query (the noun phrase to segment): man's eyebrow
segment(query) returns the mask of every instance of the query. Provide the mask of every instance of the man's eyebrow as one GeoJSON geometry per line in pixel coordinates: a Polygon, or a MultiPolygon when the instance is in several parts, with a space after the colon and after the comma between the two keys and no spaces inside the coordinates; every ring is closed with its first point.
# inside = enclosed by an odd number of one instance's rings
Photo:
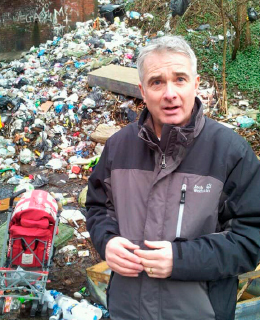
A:
{"type": "Polygon", "coordinates": [[[163,76],[160,74],[152,76],[148,79],[148,84],[152,83],[152,82],[161,78],[163,76]]]}
{"type": "Polygon", "coordinates": [[[175,72],[172,74],[178,77],[184,77],[190,79],[190,77],[187,73],[183,72],[175,72]]]}

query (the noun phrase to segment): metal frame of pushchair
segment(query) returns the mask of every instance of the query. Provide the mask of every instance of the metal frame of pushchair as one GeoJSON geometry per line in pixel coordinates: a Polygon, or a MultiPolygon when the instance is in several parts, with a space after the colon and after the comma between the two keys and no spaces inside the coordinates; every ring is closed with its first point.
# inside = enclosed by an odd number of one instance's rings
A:
{"type": "Polygon", "coordinates": [[[47,313],[47,302],[44,302],[44,297],[49,271],[54,250],[54,240],[58,226],[59,220],[59,212],[57,213],[49,255],[47,263],[45,261],[47,250],[47,242],[43,241],[39,239],[35,239],[28,244],[23,237],[12,239],[17,240],[22,238],[28,248],[40,264],[41,267],[30,268],[26,267],[19,270],[13,269],[12,262],[24,252],[21,252],[12,259],[6,257],[7,245],[9,229],[13,211],[13,203],[15,198],[27,190],[23,189],[10,197],[7,222],[7,226],[5,232],[4,241],[1,255],[0,266],[0,315],[2,312],[6,297],[21,298],[28,300],[32,300],[32,303],[30,315],[34,317],[37,311],[41,310],[41,316],[45,316],[47,313]],[[42,261],[37,257],[31,247],[35,241],[44,242],[45,247],[42,261]]]}

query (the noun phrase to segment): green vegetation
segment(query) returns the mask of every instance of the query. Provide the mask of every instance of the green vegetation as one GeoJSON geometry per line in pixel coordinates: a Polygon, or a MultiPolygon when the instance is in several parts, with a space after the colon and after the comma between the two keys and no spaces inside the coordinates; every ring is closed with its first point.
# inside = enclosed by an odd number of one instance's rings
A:
{"type": "MultiPolygon", "coordinates": [[[[142,14],[147,12],[153,14],[154,18],[152,22],[134,20],[130,22],[136,24],[142,28],[143,32],[149,36],[155,36],[159,30],[166,32],[164,28],[166,21],[170,20],[170,33],[183,35],[191,44],[197,55],[199,64],[198,68],[202,78],[212,82],[216,80],[221,90],[222,83],[223,40],[217,41],[212,40],[210,35],[214,36],[223,35],[222,23],[220,14],[214,2],[205,0],[193,1],[190,7],[182,17],[169,18],[170,11],[168,7],[164,4],[155,0],[145,0],[147,1],[136,0],[128,9],[137,11],[142,14]],[[196,31],[192,32],[191,29],[194,30],[202,24],[210,24],[210,29],[206,31],[196,31]],[[214,71],[214,66],[219,69],[214,71]]],[[[244,98],[250,100],[250,107],[260,108],[260,20],[250,24],[252,44],[253,45],[244,50],[238,51],[236,60],[232,61],[231,57],[232,53],[233,44],[229,38],[226,66],[226,77],[228,97],[231,98],[239,91],[243,94],[244,98]]],[[[259,5],[255,9],[260,12],[259,5]]],[[[228,30],[230,30],[230,23],[228,23],[228,30]]]]}
{"type": "MultiPolygon", "coordinates": [[[[256,45],[248,48],[248,49],[239,52],[235,61],[231,61],[231,53],[227,52],[227,57],[226,76],[228,92],[229,97],[232,97],[236,91],[240,91],[250,100],[250,104],[254,107],[260,106],[260,49],[256,45]]],[[[221,85],[222,77],[221,73],[222,67],[222,47],[223,43],[220,41],[217,43],[208,42],[206,36],[203,37],[204,41],[193,34],[185,35],[186,40],[190,42],[195,51],[198,58],[199,66],[199,72],[203,78],[216,79],[221,85]],[[214,70],[214,66],[218,68],[218,70],[214,70]]]]}

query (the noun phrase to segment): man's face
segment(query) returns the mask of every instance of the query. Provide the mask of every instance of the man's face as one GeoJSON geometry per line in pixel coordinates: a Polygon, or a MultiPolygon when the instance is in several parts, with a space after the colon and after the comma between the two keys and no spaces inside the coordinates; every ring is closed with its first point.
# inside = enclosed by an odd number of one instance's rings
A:
{"type": "Polygon", "coordinates": [[[152,116],[156,133],[158,137],[160,137],[163,124],[172,124],[180,126],[184,126],[189,122],[194,104],[195,98],[199,84],[199,76],[194,76],[192,72],[190,59],[186,56],[182,54],[163,51],[164,52],[152,53],[145,58],[143,69],[144,73],[143,82],[139,84],[139,87],[145,103],[152,116]]]}

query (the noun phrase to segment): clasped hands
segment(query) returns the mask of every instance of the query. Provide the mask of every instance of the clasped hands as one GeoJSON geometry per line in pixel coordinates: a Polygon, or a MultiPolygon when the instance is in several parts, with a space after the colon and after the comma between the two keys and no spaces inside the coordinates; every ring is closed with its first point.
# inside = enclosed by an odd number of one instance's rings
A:
{"type": "Polygon", "coordinates": [[[149,277],[158,278],[166,278],[170,276],[172,272],[173,262],[172,244],[168,241],[144,241],[145,246],[153,250],[141,250],[139,246],[134,244],[125,238],[121,237],[115,237],[110,239],[106,246],[106,261],[111,270],[123,276],[132,277],[138,277],[139,273],[143,271],[146,271],[149,277]]]}

